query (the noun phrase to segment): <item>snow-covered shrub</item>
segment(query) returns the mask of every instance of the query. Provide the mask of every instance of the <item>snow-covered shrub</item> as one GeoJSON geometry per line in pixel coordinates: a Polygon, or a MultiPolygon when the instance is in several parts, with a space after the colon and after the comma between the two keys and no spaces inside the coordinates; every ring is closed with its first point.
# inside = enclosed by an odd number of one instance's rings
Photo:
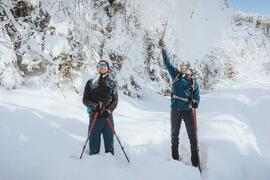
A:
{"type": "Polygon", "coordinates": [[[19,88],[23,83],[23,79],[22,75],[23,75],[18,68],[16,61],[16,53],[15,55],[14,50],[11,46],[11,43],[6,32],[0,29],[0,76],[0,86],[1,86],[7,89],[12,89],[19,88]]]}
{"type": "Polygon", "coordinates": [[[267,69],[270,57],[270,39],[269,32],[270,18],[266,16],[236,12],[233,16],[232,21],[232,25],[231,29],[227,33],[227,38],[220,42],[208,53],[204,60],[205,61],[202,66],[204,71],[203,80],[202,86],[205,88],[213,88],[217,87],[219,81],[224,80],[228,82],[236,80],[247,79],[247,78],[251,79],[258,75],[262,78],[269,79],[267,74],[264,72],[270,72],[267,69]]]}
{"type": "MultiPolygon", "coordinates": [[[[211,88],[221,80],[226,79],[234,80],[241,74],[241,70],[236,64],[252,57],[256,57],[248,52],[262,52],[261,48],[268,49],[269,35],[269,18],[261,16],[249,15],[238,13],[233,16],[232,29],[228,34],[228,38],[216,43],[221,39],[222,31],[227,31],[227,25],[230,21],[227,1],[223,2],[208,0],[203,2],[196,0],[170,0],[166,1],[160,0],[147,1],[141,0],[136,1],[132,0],[121,1],[95,0],[90,1],[76,0],[66,0],[65,2],[57,0],[33,0],[16,1],[2,0],[0,6],[1,32],[6,32],[6,36],[2,36],[4,42],[8,42],[15,56],[10,65],[16,73],[23,81],[27,81],[33,77],[39,77],[38,86],[47,86],[59,88],[73,88],[78,92],[82,92],[85,81],[96,74],[96,62],[102,59],[107,59],[112,66],[113,73],[118,81],[119,89],[126,94],[132,96],[140,96],[140,91],[146,87],[151,89],[160,94],[169,94],[170,88],[170,78],[166,69],[163,64],[158,42],[164,27],[164,18],[169,17],[168,27],[165,37],[166,45],[172,64],[179,68],[183,65],[190,66],[196,73],[202,88],[207,89],[211,88]],[[245,51],[245,49],[252,49],[252,51],[245,51]]],[[[264,59],[269,56],[266,50],[259,54],[264,59]]]]}

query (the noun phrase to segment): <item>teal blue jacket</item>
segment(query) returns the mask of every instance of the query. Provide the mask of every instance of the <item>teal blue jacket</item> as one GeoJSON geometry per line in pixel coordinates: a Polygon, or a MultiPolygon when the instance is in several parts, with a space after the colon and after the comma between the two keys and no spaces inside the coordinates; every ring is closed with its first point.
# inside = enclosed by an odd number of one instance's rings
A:
{"type": "MultiPolygon", "coordinates": [[[[188,78],[180,73],[180,71],[173,66],[170,62],[170,60],[165,49],[163,47],[162,52],[163,60],[165,65],[168,70],[171,77],[173,83],[172,86],[172,93],[177,96],[182,98],[191,99],[192,97],[192,84],[188,78]],[[176,79],[177,76],[177,81],[176,79]]],[[[185,102],[181,100],[173,98],[171,98],[171,108],[173,108],[181,110],[188,110],[192,108],[190,105],[190,103],[185,102]]],[[[200,98],[200,92],[199,85],[197,81],[195,81],[194,86],[193,94],[193,98],[199,106],[200,98]]]]}

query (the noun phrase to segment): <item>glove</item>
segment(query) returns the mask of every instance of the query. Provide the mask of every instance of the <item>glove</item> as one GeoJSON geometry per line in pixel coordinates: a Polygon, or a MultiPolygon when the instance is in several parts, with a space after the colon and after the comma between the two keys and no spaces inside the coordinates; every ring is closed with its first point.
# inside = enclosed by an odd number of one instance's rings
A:
{"type": "Polygon", "coordinates": [[[102,113],[101,112],[103,109],[103,105],[101,101],[100,103],[95,106],[94,111],[98,113],[102,113]]]}
{"type": "Polygon", "coordinates": [[[198,104],[195,99],[190,98],[189,100],[189,104],[191,104],[192,108],[198,108],[198,104]]]}
{"type": "Polygon", "coordinates": [[[191,103],[193,104],[191,104],[193,108],[196,108],[194,109],[198,108],[199,105],[198,104],[195,100],[194,102],[191,103]]]}
{"type": "Polygon", "coordinates": [[[163,48],[165,47],[165,44],[163,40],[164,39],[160,39],[159,44],[160,47],[163,48]]]}
{"type": "Polygon", "coordinates": [[[111,111],[107,109],[105,109],[104,111],[103,109],[102,115],[106,116],[104,117],[109,117],[109,116],[111,113],[111,111]]]}

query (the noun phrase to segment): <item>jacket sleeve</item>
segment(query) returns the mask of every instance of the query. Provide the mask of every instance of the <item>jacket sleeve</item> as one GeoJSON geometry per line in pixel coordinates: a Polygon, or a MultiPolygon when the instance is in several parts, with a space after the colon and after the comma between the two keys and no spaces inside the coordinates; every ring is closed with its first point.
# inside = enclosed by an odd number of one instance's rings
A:
{"type": "Polygon", "coordinates": [[[194,95],[195,96],[193,96],[197,104],[199,105],[200,101],[200,90],[198,81],[195,81],[194,93],[193,91],[194,95]]]}
{"type": "Polygon", "coordinates": [[[90,109],[94,109],[97,104],[98,103],[96,103],[92,101],[91,102],[90,92],[89,94],[90,90],[90,85],[92,81],[90,80],[86,83],[83,96],[83,104],[86,106],[92,108],[90,109]]]}
{"type": "Polygon", "coordinates": [[[176,77],[179,73],[179,72],[170,62],[170,60],[168,56],[167,52],[163,47],[162,52],[163,60],[166,67],[167,68],[172,79],[175,79],[176,77]]]}
{"type": "Polygon", "coordinates": [[[112,102],[111,100],[109,107],[108,105],[107,109],[112,112],[112,110],[113,112],[116,107],[117,107],[118,101],[118,97],[117,82],[114,86],[112,94],[112,102]]]}

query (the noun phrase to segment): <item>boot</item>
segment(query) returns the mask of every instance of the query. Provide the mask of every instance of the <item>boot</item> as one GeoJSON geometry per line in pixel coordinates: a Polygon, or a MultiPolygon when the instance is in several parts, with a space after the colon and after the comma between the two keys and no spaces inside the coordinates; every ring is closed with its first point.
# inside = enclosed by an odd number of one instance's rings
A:
{"type": "Polygon", "coordinates": [[[178,143],[177,145],[173,144],[171,147],[172,157],[174,160],[178,160],[179,162],[179,158],[178,147],[178,143]]]}
{"type": "Polygon", "coordinates": [[[192,164],[194,167],[198,167],[199,165],[199,149],[197,148],[192,148],[191,151],[191,160],[192,164]]]}

